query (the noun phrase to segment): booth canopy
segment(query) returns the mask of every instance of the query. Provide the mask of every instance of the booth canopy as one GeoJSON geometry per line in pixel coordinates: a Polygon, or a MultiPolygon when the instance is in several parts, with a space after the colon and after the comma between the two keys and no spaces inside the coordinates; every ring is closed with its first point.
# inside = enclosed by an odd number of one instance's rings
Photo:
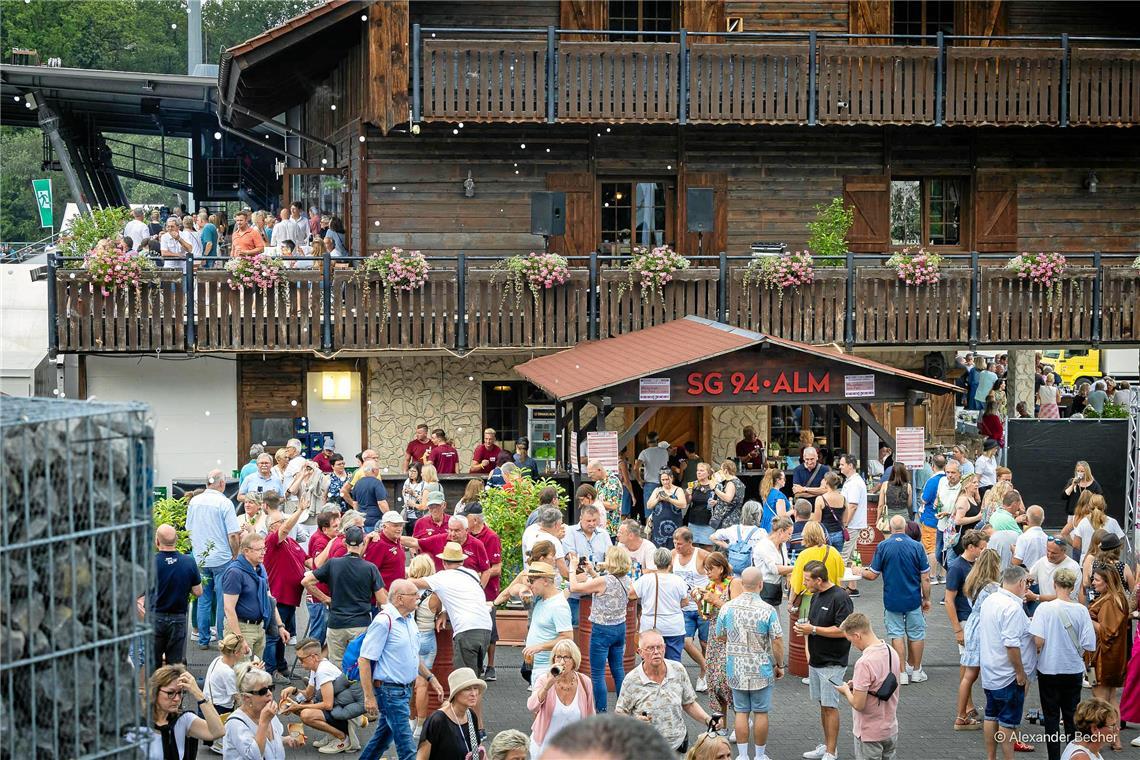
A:
{"type": "Polygon", "coordinates": [[[558,353],[537,358],[515,367],[520,375],[560,402],[591,396],[607,396],[611,405],[692,405],[821,403],[859,403],[906,400],[909,392],[942,394],[960,391],[956,386],[865,358],[847,354],[834,347],[820,347],[765,335],[694,316],[690,316],[605,340],[585,342],[558,353]]]}

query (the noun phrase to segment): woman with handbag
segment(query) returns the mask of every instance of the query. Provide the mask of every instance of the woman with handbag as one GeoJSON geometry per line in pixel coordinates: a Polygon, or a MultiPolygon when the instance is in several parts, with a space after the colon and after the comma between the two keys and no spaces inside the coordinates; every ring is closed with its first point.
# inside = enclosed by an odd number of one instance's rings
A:
{"type": "Polygon", "coordinates": [[[720,469],[713,477],[712,493],[708,503],[712,514],[711,527],[716,530],[736,524],[740,521],[741,510],[745,497],[745,487],[742,481],[737,476],[737,466],[732,460],[725,460],[722,464],[720,469]]]}
{"type": "Polygon", "coordinates": [[[827,541],[832,547],[841,552],[847,539],[847,502],[840,490],[843,480],[841,474],[829,470],[823,477],[824,492],[815,499],[812,520],[821,524],[827,535],[827,541]]]}
{"type": "MultiPolygon", "coordinates": [[[[705,559],[705,571],[709,581],[705,588],[694,594],[701,617],[711,623],[715,621],[723,605],[743,592],[742,581],[735,576],[725,555],[719,552],[710,552],[705,559]]],[[[711,631],[705,658],[710,710],[714,712],[726,713],[732,702],[732,692],[727,681],[726,638],[714,636],[711,631]]]]}
{"type": "Polygon", "coordinates": [[[581,664],[581,653],[578,647],[572,640],[564,639],[557,642],[551,651],[552,666],[548,672],[539,676],[527,701],[527,708],[534,713],[530,746],[531,757],[538,758],[544,751],[546,740],[556,734],[564,727],[595,714],[595,703],[589,681],[578,670],[581,664]]]}
{"type": "MultiPolygon", "coordinates": [[[[1114,569],[1098,568],[1092,571],[1092,586],[1097,596],[1089,607],[1089,612],[1096,634],[1096,651],[1085,659],[1094,669],[1096,681],[1092,685],[1093,695],[1118,707],[1119,703],[1118,689],[1123,685],[1127,659],[1127,638],[1130,631],[1130,605],[1121,585],[1119,576],[1114,569]]],[[[1118,751],[1121,747],[1118,734],[1114,740],[1113,748],[1118,751]]]]}

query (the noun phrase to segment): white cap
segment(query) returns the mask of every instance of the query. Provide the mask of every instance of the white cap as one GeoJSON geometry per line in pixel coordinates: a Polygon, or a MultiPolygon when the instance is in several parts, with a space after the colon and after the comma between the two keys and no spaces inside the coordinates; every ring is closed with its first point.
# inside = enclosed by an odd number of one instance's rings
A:
{"type": "Polygon", "coordinates": [[[407,522],[397,510],[390,510],[382,516],[381,524],[404,524],[407,522]]]}

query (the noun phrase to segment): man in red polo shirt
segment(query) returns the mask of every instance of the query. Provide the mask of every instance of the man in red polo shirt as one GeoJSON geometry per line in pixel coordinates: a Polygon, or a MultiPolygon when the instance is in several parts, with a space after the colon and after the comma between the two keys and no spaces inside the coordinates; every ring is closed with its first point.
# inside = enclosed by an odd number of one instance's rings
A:
{"type": "Polygon", "coordinates": [[[427,553],[434,559],[438,573],[444,570],[443,561],[437,556],[450,541],[460,545],[466,557],[464,566],[480,575],[480,583],[486,588],[489,577],[490,566],[485,548],[479,540],[470,535],[466,516],[452,516],[448,521],[448,527],[446,532],[420,538],[404,537],[401,540],[406,547],[427,553]]]}
{"type": "Polygon", "coordinates": [[[428,453],[429,463],[435,467],[438,475],[451,474],[456,474],[458,470],[459,456],[457,451],[447,438],[445,430],[438,428],[432,432],[428,453]]]}
{"type": "MultiPolygon", "coordinates": [[[[280,618],[291,638],[296,636],[295,616],[296,610],[302,599],[301,581],[305,572],[306,552],[290,534],[302,516],[307,515],[307,510],[298,510],[287,517],[280,511],[273,511],[266,517],[266,531],[264,564],[266,569],[270,594],[276,601],[280,618]]],[[[267,644],[264,658],[268,670],[289,679],[289,668],[285,658],[285,644],[279,637],[273,637],[267,644]]]]}
{"type": "Polygon", "coordinates": [[[447,529],[447,516],[445,512],[446,504],[443,494],[435,491],[427,495],[428,514],[418,519],[413,530],[413,536],[417,539],[439,535],[446,535],[447,529]]]}
{"type": "Polygon", "coordinates": [[[410,463],[415,462],[421,464],[425,463],[425,453],[429,451],[432,447],[432,443],[428,433],[429,427],[424,423],[419,423],[416,428],[416,432],[414,437],[407,445],[402,470],[407,473],[410,463]]]}
{"type": "Polygon", "coordinates": [[[368,534],[363,558],[377,566],[386,588],[391,588],[394,581],[405,578],[405,553],[400,541],[403,531],[405,520],[397,510],[390,510],[384,514],[378,530],[368,534]]]}

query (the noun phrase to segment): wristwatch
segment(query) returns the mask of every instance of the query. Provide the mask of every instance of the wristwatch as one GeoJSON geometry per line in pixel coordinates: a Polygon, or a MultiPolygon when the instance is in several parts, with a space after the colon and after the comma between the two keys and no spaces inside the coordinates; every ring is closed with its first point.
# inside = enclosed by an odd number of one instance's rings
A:
{"type": "Polygon", "coordinates": [[[815,635],[817,634],[817,627],[816,625],[812,625],[812,634],[815,635]]]}

